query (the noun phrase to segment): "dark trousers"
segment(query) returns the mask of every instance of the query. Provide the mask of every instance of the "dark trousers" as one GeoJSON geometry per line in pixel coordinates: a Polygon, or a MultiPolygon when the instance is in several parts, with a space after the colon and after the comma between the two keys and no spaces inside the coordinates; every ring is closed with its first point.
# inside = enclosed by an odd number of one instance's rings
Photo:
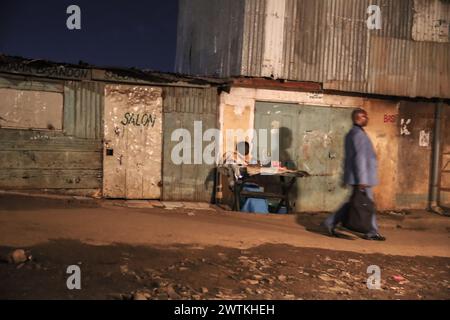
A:
{"type": "MultiPolygon", "coordinates": [[[[346,202],[340,209],[326,219],[324,223],[326,227],[333,229],[334,228],[341,222],[342,222],[345,215],[348,212],[350,207],[350,203],[346,202]]],[[[372,217],[371,224],[371,231],[366,235],[371,236],[378,234],[378,227],[375,213],[372,217]]],[[[366,190],[367,195],[373,202],[374,198],[373,195],[373,191],[371,187],[367,187],[366,190]]],[[[354,186],[355,189],[358,186],[354,186]]]]}

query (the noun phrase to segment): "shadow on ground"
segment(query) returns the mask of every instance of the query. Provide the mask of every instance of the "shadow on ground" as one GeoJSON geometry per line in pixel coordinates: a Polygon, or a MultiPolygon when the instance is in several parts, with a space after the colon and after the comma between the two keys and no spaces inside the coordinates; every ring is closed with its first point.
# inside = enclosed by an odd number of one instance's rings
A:
{"type": "MultiPolygon", "coordinates": [[[[327,213],[300,213],[296,215],[296,223],[303,226],[307,231],[329,237],[334,237],[329,235],[326,229],[322,225],[323,222],[328,215],[327,213]]],[[[337,228],[335,231],[336,237],[340,239],[351,240],[355,240],[362,237],[362,235],[343,228],[337,228]]]]}

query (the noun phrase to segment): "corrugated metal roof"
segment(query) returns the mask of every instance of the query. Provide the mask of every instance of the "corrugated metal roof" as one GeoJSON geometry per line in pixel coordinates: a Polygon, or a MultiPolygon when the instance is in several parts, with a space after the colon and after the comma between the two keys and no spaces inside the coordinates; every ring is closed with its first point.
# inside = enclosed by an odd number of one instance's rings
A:
{"type": "Polygon", "coordinates": [[[216,111],[218,103],[218,97],[217,90],[213,89],[207,89],[207,90],[195,88],[184,88],[168,87],[164,89],[164,112],[192,113],[199,114],[216,114],[216,111]]]}
{"type": "Polygon", "coordinates": [[[19,74],[27,74],[42,77],[73,80],[97,80],[115,82],[124,82],[156,84],[164,84],[192,86],[213,86],[222,84],[227,81],[214,77],[197,77],[186,75],[131,68],[105,67],[96,66],[83,63],[77,64],[61,63],[44,60],[29,59],[21,57],[9,56],[0,54],[0,72],[19,74]]]}

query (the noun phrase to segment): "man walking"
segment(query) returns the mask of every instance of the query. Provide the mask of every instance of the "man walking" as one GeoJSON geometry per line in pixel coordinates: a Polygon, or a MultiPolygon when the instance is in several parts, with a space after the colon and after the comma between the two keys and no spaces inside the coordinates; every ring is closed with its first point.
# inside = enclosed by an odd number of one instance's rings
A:
{"type": "MultiPolygon", "coordinates": [[[[373,186],[378,185],[377,174],[377,158],[372,144],[364,129],[367,125],[369,120],[367,112],[363,109],[359,108],[352,111],[353,128],[350,130],[345,139],[345,154],[344,177],[344,183],[353,186],[354,192],[358,189],[364,192],[373,202],[373,186]]],[[[330,235],[335,235],[335,228],[337,224],[343,221],[350,208],[350,204],[348,201],[335,213],[330,216],[325,220],[324,225],[330,235]]],[[[379,234],[375,212],[370,220],[370,231],[364,235],[364,239],[383,241],[386,239],[379,234]]]]}

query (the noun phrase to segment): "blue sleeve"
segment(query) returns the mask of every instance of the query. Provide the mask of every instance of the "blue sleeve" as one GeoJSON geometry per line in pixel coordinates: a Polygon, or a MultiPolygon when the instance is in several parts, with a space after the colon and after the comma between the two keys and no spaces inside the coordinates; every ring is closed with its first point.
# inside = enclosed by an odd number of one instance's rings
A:
{"type": "Polygon", "coordinates": [[[369,152],[368,147],[369,145],[366,140],[367,140],[363,133],[361,133],[354,135],[353,140],[355,154],[355,160],[354,164],[355,166],[354,170],[355,174],[355,177],[357,184],[362,184],[369,185],[369,174],[367,166],[369,152]]]}

